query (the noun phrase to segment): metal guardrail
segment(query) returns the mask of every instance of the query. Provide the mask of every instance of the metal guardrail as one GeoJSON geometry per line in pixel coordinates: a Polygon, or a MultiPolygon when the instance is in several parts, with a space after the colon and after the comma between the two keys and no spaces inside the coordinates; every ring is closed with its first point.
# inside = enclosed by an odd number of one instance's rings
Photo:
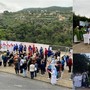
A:
{"type": "Polygon", "coordinates": [[[50,45],[51,48],[52,46],[52,50],[58,50],[66,52],[67,52],[71,51],[69,50],[73,48],[71,47],[64,46],[54,45],[50,45]]]}

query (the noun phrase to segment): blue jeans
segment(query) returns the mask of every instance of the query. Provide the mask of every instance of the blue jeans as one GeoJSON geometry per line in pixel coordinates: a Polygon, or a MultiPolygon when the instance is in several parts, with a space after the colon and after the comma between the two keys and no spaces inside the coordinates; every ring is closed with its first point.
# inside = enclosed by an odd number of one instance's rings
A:
{"type": "Polygon", "coordinates": [[[23,69],[23,74],[24,78],[26,75],[26,71],[27,70],[23,69]]]}

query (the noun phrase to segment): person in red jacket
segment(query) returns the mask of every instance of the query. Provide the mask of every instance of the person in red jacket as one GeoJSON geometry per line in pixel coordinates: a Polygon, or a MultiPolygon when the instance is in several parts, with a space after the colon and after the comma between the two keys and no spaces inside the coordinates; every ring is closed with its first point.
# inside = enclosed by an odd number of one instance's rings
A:
{"type": "Polygon", "coordinates": [[[33,48],[33,55],[35,52],[35,46],[34,44],[32,50],[33,48]]]}
{"type": "Polygon", "coordinates": [[[45,50],[45,54],[44,52],[45,56],[45,59],[47,59],[47,57],[48,51],[46,47],[45,50]]]}
{"type": "Polygon", "coordinates": [[[72,64],[72,59],[69,57],[67,64],[67,65],[69,69],[68,73],[69,72],[71,72],[71,68],[73,63],[72,64]]]}

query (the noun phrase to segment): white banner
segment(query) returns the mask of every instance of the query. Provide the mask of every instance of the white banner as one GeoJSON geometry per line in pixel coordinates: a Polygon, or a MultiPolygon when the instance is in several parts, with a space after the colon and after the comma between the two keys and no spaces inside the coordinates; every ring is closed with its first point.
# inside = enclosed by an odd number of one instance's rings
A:
{"type": "Polygon", "coordinates": [[[38,48],[39,51],[41,46],[42,48],[43,46],[44,51],[46,47],[48,50],[49,45],[41,44],[35,43],[23,42],[11,41],[4,41],[2,40],[0,41],[1,45],[0,43],[1,48],[0,51],[5,51],[9,50],[11,53],[13,51],[14,45],[18,44],[16,45],[18,45],[18,48],[21,43],[23,46],[26,45],[27,49],[28,52],[28,48],[29,46],[33,47],[33,45],[38,48]]]}
{"type": "Polygon", "coordinates": [[[82,26],[89,26],[89,22],[85,21],[86,22],[82,21],[79,21],[79,25],[82,26]]]}
{"type": "Polygon", "coordinates": [[[85,22],[84,21],[80,21],[79,24],[81,26],[85,26],[85,22]]]}
{"type": "Polygon", "coordinates": [[[1,47],[0,51],[7,51],[7,41],[1,41],[1,47]]]}

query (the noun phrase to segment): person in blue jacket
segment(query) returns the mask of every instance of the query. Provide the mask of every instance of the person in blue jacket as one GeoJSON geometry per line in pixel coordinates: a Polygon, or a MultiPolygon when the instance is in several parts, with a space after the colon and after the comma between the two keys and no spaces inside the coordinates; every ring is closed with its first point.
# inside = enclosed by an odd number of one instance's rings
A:
{"type": "Polygon", "coordinates": [[[22,52],[23,52],[23,45],[21,43],[19,46],[19,53],[22,52]]]}
{"type": "Polygon", "coordinates": [[[43,52],[43,48],[41,46],[40,51],[40,56],[43,52]]]}
{"type": "Polygon", "coordinates": [[[18,50],[18,45],[16,43],[15,48],[17,52],[18,50]]]}
{"type": "Polygon", "coordinates": [[[62,58],[61,62],[62,66],[62,71],[64,71],[64,69],[65,61],[63,57],[62,58]]]}
{"type": "Polygon", "coordinates": [[[50,49],[49,47],[48,49],[48,56],[49,58],[52,54],[53,56],[53,53],[50,49]]]}

